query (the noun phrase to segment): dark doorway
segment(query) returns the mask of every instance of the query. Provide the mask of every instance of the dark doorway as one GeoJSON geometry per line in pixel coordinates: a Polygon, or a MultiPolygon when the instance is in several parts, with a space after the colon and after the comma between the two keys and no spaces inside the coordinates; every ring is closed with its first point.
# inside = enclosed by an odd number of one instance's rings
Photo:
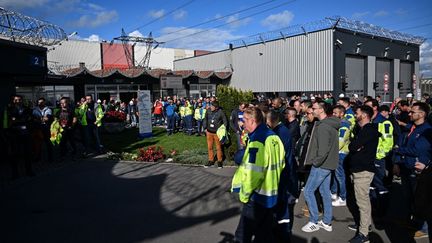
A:
{"type": "Polygon", "coordinates": [[[137,93],[135,92],[121,92],[120,95],[120,100],[124,102],[128,102],[127,103],[133,98],[137,98],[137,93]]]}
{"type": "Polygon", "coordinates": [[[106,100],[108,103],[110,100],[110,93],[108,92],[104,92],[106,93],[98,93],[98,97],[96,97],[102,101],[106,100]]]}

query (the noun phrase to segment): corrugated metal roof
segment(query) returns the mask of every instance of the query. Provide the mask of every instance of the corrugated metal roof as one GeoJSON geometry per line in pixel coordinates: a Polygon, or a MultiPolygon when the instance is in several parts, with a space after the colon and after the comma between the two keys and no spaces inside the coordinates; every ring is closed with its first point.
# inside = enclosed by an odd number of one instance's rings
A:
{"type": "Polygon", "coordinates": [[[183,78],[187,78],[191,76],[194,76],[205,79],[205,78],[216,77],[220,79],[225,79],[229,78],[232,74],[232,72],[223,72],[205,71],[183,70],[179,70],[173,71],[165,69],[160,69],[146,70],[143,68],[121,69],[103,69],[90,71],[85,66],[83,67],[75,68],[63,71],[62,74],[68,77],[75,77],[81,75],[89,75],[98,78],[106,78],[110,76],[115,74],[119,74],[127,78],[136,78],[140,76],[150,76],[159,79],[161,75],[179,75],[183,78]]]}
{"type": "Polygon", "coordinates": [[[395,40],[413,44],[420,45],[426,40],[425,38],[387,29],[360,21],[352,20],[344,17],[336,16],[334,17],[329,17],[321,20],[300,25],[295,25],[275,31],[261,33],[233,41],[230,43],[235,47],[247,46],[253,44],[299,35],[323,30],[336,28],[337,29],[343,29],[357,33],[367,34],[376,37],[380,37],[392,40],[395,40]]]}

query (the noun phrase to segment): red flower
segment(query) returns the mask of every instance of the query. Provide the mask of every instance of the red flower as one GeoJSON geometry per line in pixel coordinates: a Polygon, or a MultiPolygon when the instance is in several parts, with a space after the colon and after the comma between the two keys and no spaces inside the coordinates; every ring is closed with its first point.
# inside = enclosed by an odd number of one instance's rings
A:
{"type": "Polygon", "coordinates": [[[109,111],[105,113],[104,120],[106,122],[124,122],[126,119],[126,114],[124,112],[118,111],[109,111]]]}
{"type": "Polygon", "coordinates": [[[155,162],[161,159],[164,159],[165,157],[164,153],[163,152],[163,148],[160,146],[150,146],[146,149],[144,148],[140,148],[139,151],[139,155],[137,159],[138,161],[151,162],[155,162]]]}

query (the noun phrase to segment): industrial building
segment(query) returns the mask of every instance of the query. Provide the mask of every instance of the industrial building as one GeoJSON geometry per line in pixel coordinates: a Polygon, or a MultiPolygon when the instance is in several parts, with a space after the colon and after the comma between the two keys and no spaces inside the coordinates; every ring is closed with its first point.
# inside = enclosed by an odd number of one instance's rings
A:
{"type": "Polygon", "coordinates": [[[292,26],[281,30],[255,35],[245,39],[235,41],[230,44],[228,49],[196,57],[192,57],[174,61],[174,70],[208,70],[232,72],[229,85],[243,89],[249,89],[255,92],[272,93],[276,92],[280,95],[308,92],[327,92],[366,95],[381,95],[385,101],[389,101],[398,96],[403,96],[410,92],[418,95],[419,87],[416,80],[419,75],[419,47],[426,39],[393,31],[361,22],[339,17],[334,17],[303,25],[292,26]]]}
{"type": "Polygon", "coordinates": [[[2,53],[9,58],[3,59],[0,68],[0,77],[4,85],[1,98],[1,106],[5,105],[10,94],[19,93],[31,102],[40,97],[45,97],[52,105],[63,96],[71,97],[74,101],[87,94],[92,94],[95,99],[116,99],[127,100],[136,96],[137,90],[150,90],[153,97],[172,95],[195,97],[204,97],[216,94],[217,84],[225,84],[259,93],[275,93],[282,96],[292,94],[326,92],[366,95],[381,95],[384,101],[388,101],[411,92],[420,97],[419,62],[419,47],[426,39],[389,30],[361,22],[338,17],[328,18],[317,22],[294,26],[271,32],[256,35],[230,43],[225,51],[211,52],[158,47],[152,49],[150,58],[145,59],[149,49],[140,43],[96,42],[69,39],[60,27],[16,13],[1,9],[3,15],[22,20],[13,22],[16,26],[7,26],[6,18],[0,19],[4,24],[0,29],[0,48],[2,53]],[[27,22],[48,30],[35,33],[26,33],[32,30],[17,24],[27,22]],[[49,35],[39,36],[42,32],[49,35]]]}

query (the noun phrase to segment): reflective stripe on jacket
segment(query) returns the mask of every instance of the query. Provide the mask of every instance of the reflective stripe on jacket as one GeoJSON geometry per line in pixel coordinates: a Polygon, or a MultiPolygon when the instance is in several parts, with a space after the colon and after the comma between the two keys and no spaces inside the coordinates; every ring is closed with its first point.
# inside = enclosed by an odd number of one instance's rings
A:
{"type": "Polygon", "coordinates": [[[199,120],[203,120],[205,118],[206,110],[205,108],[196,108],[195,110],[194,119],[198,121],[199,120]]]}
{"type": "Polygon", "coordinates": [[[249,134],[249,140],[239,168],[235,172],[232,182],[232,192],[238,192],[240,201],[246,204],[250,199],[267,208],[270,208],[276,205],[278,194],[278,189],[281,171],[285,166],[285,153],[283,144],[279,137],[274,132],[267,128],[265,124],[262,124],[257,127],[253,133],[249,134]]]}
{"type": "Polygon", "coordinates": [[[349,147],[351,132],[350,127],[350,122],[345,118],[344,117],[341,121],[341,126],[339,129],[339,154],[348,154],[349,152],[348,145],[349,147]]]}
{"type": "Polygon", "coordinates": [[[104,113],[102,107],[102,105],[100,104],[98,104],[95,110],[96,114],[96,124],[99,128],[102,124],[102,118],[104,117],[104,113]]]}
{"type": "Polygon", "coordinates": [[[193,106],[189,104],[191,103],[187,103],[187,106],[185,103],[184,110],[184,114],[185,116],[192,115],[193,115],[193,106]]]}
{"type": "Polygon", "coordinates": [[[86,104],[81,104],[76,111],[75,114],[79,121],[80,121],[81,125],[86,126],[88,124],[87,121],[86,112],[88,108],[88,105],[86,104]]]}
{"type": "Polygon", "coordinates": [[[184,117],[185,115],[185,107],[183,106],[182,105],[179,109],[179,113],[181,117],[184,117]]]}
{"type": "Polygon", "coordinates": [[[378,125],[378,130],[381,134],[378,145],[376,155],[376,159],[382,159],[386,157],[388,153],[392,150],[394,144],[393,131],[394,129],[392,124],[390,120],[387,119],[380,114],[379,113],[375,119],[374,119],[373,123],[379,124],[378,125]]]}
{"type": "Polygon", "coordinates": [[[344,118],[349,122],[350,122],[350,130],[352,131],[356,123],[356,121],[354,113],[351,107],[349,107],[348,109],[347,107],[344,118]]]}

